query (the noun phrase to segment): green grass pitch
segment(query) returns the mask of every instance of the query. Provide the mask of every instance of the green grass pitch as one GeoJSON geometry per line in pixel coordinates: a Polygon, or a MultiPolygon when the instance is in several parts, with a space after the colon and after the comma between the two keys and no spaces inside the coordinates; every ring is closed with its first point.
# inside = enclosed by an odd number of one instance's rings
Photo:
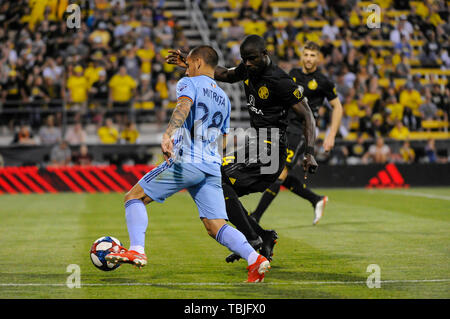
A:
{"type": "MultiPolygon", "coordinates": [[[[224,259],[229,252],[206,234],[195,206],[187,192],[178,193],[162,204],[153,203],[147,206],[149,217],[146,246],[149,264],[140,271],[127,264],[111,272],[102,272],[93,266],[89,257],[89,250],[93,241],[102,236],[109,235],[116,237],[127,247],[129,243],[125,221],[122,194],[86,194],[0,195],[0,236],[2,248],[0,266],[0,298],[133,298],[184,299],[207,298],[293,299],[310,298],[450,298],[450,188],[413,188],[404,190],[330,189],[315,190],[330,197],[324,217],[317,226],[312,226],[313,212],[310,203],[286,191],[281,192],[262,219],[262,226],[277,230],[279,238],[271,268],[263,284],[246,284],[246,262],[242,260],[233,264],[227,264],[224,259]],[[70,263],[80,266],[81,288],[68,288],[65,283],[70,275],[66,268],[70,263]],[[381,287],[369,289],[366,283],[369,274],[367,266],[376,263],[380,268],[381,287]]],[[[242,198],[244,205],[250,210],[254,209],[261,194],[253,194],[242,198]]]]}

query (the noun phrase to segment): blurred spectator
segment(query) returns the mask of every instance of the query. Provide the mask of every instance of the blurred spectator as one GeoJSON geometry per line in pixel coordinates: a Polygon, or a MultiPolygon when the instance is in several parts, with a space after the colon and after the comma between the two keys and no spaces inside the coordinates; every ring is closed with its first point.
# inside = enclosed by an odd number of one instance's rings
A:
{"type": "Polygon", "coordinates": [[[129,23],[129,16],[127,15],[122,15],[120,19],[120,23],[117,24],[113,32],[114,38],[122,38],[132,31],[132,27],[129,23]]]}
{"type": "Polygon", "coordinates": [[[232,41],[241,41],[245,34],[244,29],[239,23],[239,20],[236,18],[232,18],[231,22],[229,27],[225,29],[227,40],[232,41]]]}
{"type": "Polygon", "coordinates": [[[352,85],[348,85],[348,83],[345,78],[346,75],[347,74],[343,71],[338,74],[335,86],[338,94],[341,98],[343,101],[349,95],[352,85]]]}
{"type": "Polygon", "coordinates": [[[359,128],[358,130],[359,134],[365,133],[374,138],[381,136],[386,136],[388,129],[386,124],[383,120],[383,117],[378,113],[372,115],[372,110],[368,105],[365,109],[365,115],[359,118],[359,128]]]}
{"type": "Polygon", "coordinates": [[[385,107],[385,111],[389,114],[387,119],[390,123],[394,124],[397,120],[402,120],[403,118],[403,114],[404,106],[400,103],[398,103],[397,98],[395,95],[390,95],[388,98],[387,103],[385,107]]]}
{"type": "Polygon", "coordinates": [[[174,36],[173,30],[167,22],[166,20],[162,19],[160,19],[157,23],[156,27],[153,30],[156,42],[158,44],[162,46],[171,47],[174,36]]]}
{"type": "Polygon", "coordinates": [[[44,84],[41,76],[36,76],[28,88],[29,92],[28,93],[28,100],[32,109],[29,115],[30,116],[30,120],[33,126],[38,126],[35,124],[40,123],[41,112],[50,100],[48,93],[44,84]]]}
{"type": "Polygon", "coordinates": [[[99,72],[105,69],[102,67],[97,59],[93,59],[95,60],[89,62],[87,67],[84,72],[84,76],[85,76],[88,82],[88,86],[90,89],[94,82],[96,82],[99,78],[99,72]]]}
{"type": "Polygon", "coordinates": [[[50,157],[50,162],[52,166],[66,166],[70,164],[71,162],[71,151],[66,141],[63,140],[57,144],[54,145],[51,150],[50,157]]]}
{"type": "Polygon", "coordinates": [[[395,42],[394,49],[406,58],[411,58],[413,49],[407,38],[403,35],[401,35],[401,39],[400,42],[396,43],[395,42]]]}
{"type": "Polygon", "coordinates": [[[394,43],[395,44],[401,43],[402,37],[403,36],[407,42],[408,41],[409,41],[413,32],[413,28],[412,26],[407,20],[406,16],[401,16],[397,24],[390,34],[390,41],[394,43]]]}
{"type": "Polygon", "coordinates": [[[85,57],[89,52],[89,47],[85,45],[82,41],[83,40],[83,36],[80,32],[80,35],[74,37],[73,41],[66,49],[64,53],[65,57],[78,55],[79,56],[85,57]]]}
{"type": "Polygon", "coordinates": [[[89,91],[90,97],[91,106],[95,108],[95,107],[100,106],[105,106],[108,100],[109,94],[109,83],[108,83],[106,71],[103,69],[98,72],[98,78],[92,85],[89,91]]]}
{"type": "Polygon", "coordinates": [[[89,34],[88,40],[91,46],[91,49],[107,49],[111,39],[111,35],[109,31],[107,30],[107,26],[106,22],[102,21],[100,21],[93,32],[89,34]]]}
{"type": "Polygon", "coordinates": [[[51,82],[59,81],[63,73],[63,67],[57,64],[56,61],[52,57],[48,57],[46,61],[45,62],[43,69],[43,76],[45,80],[49,78],[53,81],[51,82]]]}
{"type": "Polygon", "coordinates": [[[15,134],[13,139],[12,144],[23,145],[35,145],[36,143],[33,133],[31,131],[29,126],[23,123],[20,127],[19,131],[15,134]]]}
{"type": "Polygon", "coordinates": [[[422,52],[419,55],[420,64],[424,67],[427,68],[431,68],[438,67],[439,65],[437,61],[439,56],[440,55],[437,55],[435,51],[431,49],[429,45],[427,45],[422,48],[422,52]]]}
{"type": "Polygon", "coordinates": [[[375,113],[372,117],[372,128],[369,132],[371,136],[375,138],[380,136],[384,137],[388,134],[389,128],[388,123],[384,120],[382,115],[379,113],[375,113]]]}
{"type": "Polygon", "coordinates": [[[432,138],[427,141],[427,145],[425,147],[425,161],[431,163],[439,163],[443,164],[448,162],[448,158],[447,151],[445,150],[438,150],[436,147],[435,142],[436,141],[432,138]]]}
{"type": "Polygon", "coordinates": [[[448,121],[450,113],[450,95],[443,93],[446,91],[441,90],[441,88],[439,84],[436,83],[432,85],[431,92],[431,101],[437,106],[439,110],[438,110],[440,118],[444,120],[444,121],[448,121]]]}
{"type": "Polygon", "coordinates": [[[390,147],[384,143],[384,139],[382,137],[378,137],[376,140],[376,144],[371,145],[368,150],[364,155],[362,158],[362,162],[365,163],[372,163],[383,164],[389,161],[391,153],[390,147]]]}
{"type": "Polygon", "coordinates": [[[110,91],[109,96],[109,106],[114,108],[115,115],[117,120],[120,125],[124,122],[123,115],[127,114],[132,99],[135,93],[137,85],[136,81],[129,75],[128,76],[126,67],[123,64],[119,69],[119,73],[114,75],[109,82],[110,91]]]}
{"type": "Polygon", "coordinates": [[[328,36],[331,41],[335,41],[337,37],[339,34],[339,28],[336,24],[336,19],[334,18],[329,18],[328,21],[328,23],[323,26],[322,29],[322,34],[324,34],[328,35],[328,36]]]}
{"type": "Polygon", "coordinates": [[[140,59],[136,54],[136,49],[131,44],[127,44],[125,48],[126,52],[125,56],[119,60],[119,64],[125,66],[126,70],[126,73],[130,76],[136,81],[139,79],[140,72],[142,63],[140,59]]]}
{"type": "Polygon", "coordinates": [[[101,143],[104,144],[115,144],[118,142],[119,138],[119,133],[117,129],[115,127],[112,119],[110,118],[106,118],[105,121],[104,125],[99,128],[97,133],[101,143]]]}
{"type": "Polygon", "coordinates": [[[77,65],[73,70],[74,74],[70,76],[67,81],[68,96],[68,100],[71,109],[78,110],[85,109],[88,96],[89,85],[88,80],[84,77],[83,72],[83,68],[81,65],[77,65]]]}
{"type": "Polygon", "coordinates": [[[157,80],[155,86],[155,105],[157,117],[157,123],[158,127],[161,127],[165,118],[164,119],[165,112],[165,108],[167,105],[169,101],[169,92],[166,80],[166,76],[164,73],[160,73],[159,75],[158,73],[157,80]]]}
{"type": "Polygon", "coordinates": [[[134,144],[136,143],[139,136],[139,133],[134,122],[127,122],[125,126],[120,135],[121,137],[121,141],[125,142],[127,144],[134,144]]]}
{"type": "Polygon", "coordinates": [[[241,21],[245,19],[252,19],[253,16],[257,16],[257,12],[255,10],[252,6],[250,0],[244,0],[240,9],[239,10],[239,15],[238,17],[241,21]]]}
{"type": "Polygon", "coordinates": [[[77,145],[84,144],[86,141],[87,136],[86,132],[83,128],[81,123],[77,121],[74,125],[69,127],[66,132],[65,139],[69,145],[77,145]]]}
{"type": "MultiPolygon", "coordinates": [[[[12,70],[8,72],[8,77],[6,83],[2,87],[2,100],[3,108],[9,112],[12,112],[12,109],[18,106],[20,106],[22,101],[27,99],[25,88],[23,87],[23,83],[19,77],[18,79],[18,74],[16,70],[12,70]]],[[[12,130],[14,123],[14,113],[5,113],[7,114],[2,114],[3,122],[8,125],[12,130]]]]}
{"type": "Polygon", "coordinates": [[[135,102],[136,108],[138,108],[144,110],[152,109],[154,107],[153,96],[154,98],[154,93],[153,89],[151,85],[151,75],[147,73],[143,73],[141,76],[139,84],[137,88],[136,99],[136,104],[135,102]]]}
{"type": "Polygon", "coordinates": [[[82,144],[77,152],[73,155],[72,160],[76,165],[84,166],[88,166],[92,164],[93,156],[89,153],[88,148],[85,144],[82,144]]]}
{"type": "Polygon", "coordinates": [[[413,163],[415,159],[415,153],[414,149],[410,146],[410,144],[409,140],[405,140],[402,146],[399,151],[401,158],[402,162],[405,163],[413,163]]]}
{"type": "Polygon", "coordinates": [[[46,124],[40,128],[39,132],[39,136],[41,144],[44,145],[52,145],[57,143],[61,141],[62,137],[61,129],[60,128],[55,126],[55,119],[54,115],[49,115],[46,120],[46,124]]]}
{"type": "Polygon", "coordinates": [[[257,3],[260,2],[260,4],[258,8],[257,9],[258,16],[263,20],[267,20],[266,21],[272,18],[273,16],[273,10],[270,4],[273,1],[271,0],[263,0],[261,1],[259,0],[255,2],[257,3]]]}
{"type": "Polygon", "coordinates": [[[404,106],[404,121],[406,125],[411,130],[416,130],[420,128],[420,120],[421,116],[419,111],[419,107],[422,103],[422,99],[420,93],[416,90],[413,89],[412,83],[408,82],[405,87],[400,94],[400,98],[399,102],[404,106]]]}
{"type": "Polygon", "coordinates": [[[426,144],[425,149],[426,161],[430,163],[436,163],[438,160],[438,158],[434,139],[429,139],[426,144]]]}
{"type": "Polygon", "coordinates": [[[421,113],[422,120],[437,120],[438,118],[438,109],[436,105],[432,102],[432,98],[430,90],[427,89],[424,102],[420,105],[419,109],[420,115],[421,113]]]}
{"type": "Polygon", "coordinates": [[[137,50],[136,55],[139,57],[141,65],[141,70],[140,70],[142,74],[150,74],[152,69],[152,61],[155,56],[155,48],[153,42],[149,39],[151,38],[145,38],[144,42],[143,47],[137,50]]]}
{"type": "Polygon", "coordinates": [[[424,88],[425,88],[420,81],[420,75],[416,74],[415,73],[412,77],[412,81],[411,82],[413,87],[414,88],[412,89],[418,91],[422,96],[424,93],[424,88]]]}
{"type": "Polygon", "coordinates": [[[389,136],[390,137],[396,139],[406,139],[409,137],[410,133],[409,129],[403,125],[402,121],[401,120],[397,120],[393,129],[390,131],[389,136]]]}
{"type": "Polygon", "coordinates": [[[395,76],[398,78],[407,78],[410,72],[410,66],[408,60],[408,58],[403,54],[401,54],[401,60],[395,67],[395,76]]]}
{"type": "Polygon", "coordinates": [[[364,142],[364,137],[361,135],[359,135],[356,141],[356,143],[351,144],[348,148],[348,156],[346,162],[350,165],[354,165],[362,163],[362,159],[367,150],[365,145],[364,142]]]}

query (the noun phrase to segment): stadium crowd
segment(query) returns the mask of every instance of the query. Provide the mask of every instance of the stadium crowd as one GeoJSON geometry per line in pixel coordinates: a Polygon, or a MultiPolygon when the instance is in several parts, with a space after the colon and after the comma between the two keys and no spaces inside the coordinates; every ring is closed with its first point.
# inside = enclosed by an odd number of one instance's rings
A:
{"type": "MultiPolygon", "coordinates": [[[[68,28],[66,11],[69,1],[48,0],[38,1],[1,1],[0,14],[0,75],[2,114],[0,124],[15,134],[13,144],[54,144],[62,140],[74,145],[86,143],[85,123],[96,124],[100,143],[135,143],[139,136],[139,122],[154,122],[161,126],[166,120],[167,110],[174,106],[176,81],[183,75],[173,66],[163,62],[169,48],[179,48],[188,52],[189,43],[176,19],[164,7],[164,1],[126,1],[120,0],[70,1],[81,6],[80,28],[68,28]],[[73,124],[63,133],[62,126],[64,121],[73,124]],[[68,112],[60,111],[63,105],[68,112]]],[[[382,18],[379,27],[369,28],[367,22],[368,12],[354,0],[326,1],[291,1],[287,11],[281,10],[276,1],[258,0],[211,0],[199,3],[209,18],[210,27],[217,30],[217,41],[225,46],[228,66],[239,62],[239,40],[248,33],[258,34],[266,38],[271,56],[286,71],[299,66],[302,46],[307,40],[319,42],[323,56],[321,70],[334,81],[345,111],[339,135],[345,139],[354,138],[356,146],[362,140],[373,140],[376,147],[385,139],[410,139],[410,132],[447,131],[450,112],[450,84],[448,80],[450,63],[448,34],[450,30],[447,2],[442,0],[408,1],[380,0],[382,18]]],[[[331,108],[325,103],[316,122],[321,133],[326,132],[330,123],[331,108]]],[[[360,162],[376,161],[376,156],[367,149],[360,162]]],[[[351,147],[337,151],[347,158],[354,154],[351,147]]]]}
{"type": "Polygon", "coordinates": [[[28,124],[31,130],[38,131],[45,122],[48,115],[54,116],[55,124],[61,126],[62,119],[61,106],[66,106],[70,122],[81,123],[91,122],[101,125],[106,117],[112,118],[121,129],[132,124],[128,118],[130,109],[143,110],[139,117],[143,121],[148,119],[145,110],[155,110],[156,120],[161,125],[165,119],[165,112],[160,111],[174,103],[176,79],[181,75],[173,72],[175,67],[164,63],[164,58],[169,48],[178,47],[188,50],[187,41],[177,23],[163,8],[164,1],[70,1],[79,4],[81,16],[79,27],[70,28],[67,22],[69,13],[65,11],[69,1],[31,1],[22,0],[12,2],[2,1],[0,20],[0,76],[2,112],[2,125],[6,125],[10,130],[17,130],[21,124],[28,124]]]}

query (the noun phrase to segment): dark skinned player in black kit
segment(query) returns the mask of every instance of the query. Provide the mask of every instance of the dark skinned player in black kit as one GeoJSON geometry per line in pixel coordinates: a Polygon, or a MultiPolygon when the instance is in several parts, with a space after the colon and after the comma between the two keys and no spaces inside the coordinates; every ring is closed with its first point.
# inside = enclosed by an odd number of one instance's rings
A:
{"type": "MultiPolygon", "coordinates": [[[[307,146],[312,150],[315,140],[315,124],[313,114],[301,92],[291,77],[272,62],[267,52],[264,39],[256,35],[249,35],[241,43],[240,50],[242,62],[235,68],[216,67],[214,76],[217,81],[232,83],[243,81],[246,95],[251,127],[259,133],[261,128],[269,131],[273,128],[278,129],[278,137],[267,134],[263,149],[258,145],[256,155],[245,151],[245,162],[232,162],[226,161],[222,167],[222,182],[227,212],[229,219],[246,237],[250,244],[264,256],[270,260],[273,253],[273,248],[278,237],[274,230],[265,230],[251,217],[241,203],[239,197],[256,192],[262,192],[275,182],[285,166],[287,154],[286,132],[288,111],[292,109],[303,122],[303,128],[307,146]],[[279,166],[276,171],[270,174],[262,174],[262,169],[270,164],[264,163],[260,160],[260,154],[269,152],[272,150],[278,151],[279,166]]],[[[186,67],[183,53],[178,50],[171,50],[166,58],[167,63],[175,64],[182,67],[186,67]]],[[[314,173],[317,168],[317,164],[312,153],[306,152],[303,161],[303,167],[306,172],[314,173]]],[[[255,139],[249,139],[244,147],[250,148],[255,139]]]]}
{"type": "MultiPolygon", "coordinates": [[[[330,151],[334,145],[334,140],[338,130],[342,116],[343,108],[337,95],[334,83],[318,70],[318,63],[320,55],[320,46],[312,41],[306,43],[303,49],[301,58],[302,68],[295,68],[291,70],[289,74],[297,84],[302,86],[304,90],[303,94],[308,98],[308,103],[312,110],[315,118],[317,118],[319,109],[325,98],[333,108],[330,130],[324,141],[324,148],[326,152],[330,151]]],[[[308,150],[308,146],[305,146],[304,139],[302,132],[301,123],[294,114],[289,114],[289,122],[287,130],[288,144],[288,155],[286,163],[286,167],[276,182],[269,187],[264,193],[256,209],[251,215],[258,223],[267,208],[277,195],[282,185],[297,195],[308,200],[312,205],[314,209],[314,216],[313,225],[317,224],[323,215],[325,205],[328,200],[327,196],[323,196],[316,194],[311,190],[307,188],[302,176],[298,176],[293,169],[298,165],[298,160],[304,152],[313,152],[313,150],[308,150]]]]}

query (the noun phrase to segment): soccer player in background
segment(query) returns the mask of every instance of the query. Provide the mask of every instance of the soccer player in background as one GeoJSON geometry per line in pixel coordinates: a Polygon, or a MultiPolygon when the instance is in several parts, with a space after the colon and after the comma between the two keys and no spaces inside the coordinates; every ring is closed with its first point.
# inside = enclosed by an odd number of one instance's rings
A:
{"type": "MultiPolygon", "coordinates": [[[[265,230],[253,219],[249,217],[247,212],[238,198],[256,192],[262,192],[276,180],[285,166],[286,156],[286,121],[288,112],[291,108],[304,122],[303,129],[309,151],[313,149],[315,138],[315,125],[312,113],[297,84],[285,72],[272,62],[266,48],[264,39],[256,35],[249,35],[241,42],[240,49],[242,61],[237,67],[229,68],[217,66],[214,73],[214,78],[219,81],[231,83],[243,81],[246,95],[251,127],[256,129],[257,135],[263,130],[267,131],[264,150],[258,149],[258,153],[245,152],[245,162],[224,163],[222,167],[222,185],[225,198],[227,213],[231,222],[244,234],[253,247],[260,249],[260,253],[270,260],[273,253],[273,248],[278,237],[274,230],[265,230]],[[271,164],[262,163],[261,156],[268,150],[277,152],[279,166],[275,172],[268,174],[262,173],[264,167],[271,164]],[[270,136],[271,128],[279,129],[279,136],[270,136]],[[256,158],[256,162],[252,163],[250,157],[256,158]]],[[[317,165],[312,152],[306,152],[302,163],[306,172],[314,173],[317,165]]],[[[165,61],[185,67],[183,53],[178,50],[171,50],[169,55],[165,61]]],[[[226,258],[227,263],[239,259],[239,255],[233,254],[226,258]]],[[[251,144],[255,139],[246,142],[245,148],[251,149],[251,144]]],[[[231,157],[238,158],[236,151],[231,157]]]]}
{"type": "MultiPolygon", "coordinates": [[[[316,194],[305,185],[303,176],[298,176],[293,169],[298,165],[298,160],[304,153],[313,153],[314,150],[305,145],[301,122],[296,115],[291,112],[288,117],[289,121],[287,131],[288,145],[288,153],[286,161],[286,166],[281,174],[278,178],[264,193],[256,209],[251,215],[259,222],[266,209],[278,194],[282,185],[297,195],[309,201],[312,205],[314,209],[314,216],[313,225],[317,225],[322,216],[329,197],[316,194]]],[[[302,67],[292,69],[289,74],[297,84],[303,88],[303,93],[306,98],[316,120],[318,116],[319,108],[323,103],[325,97],[333,108],[329,132],[326,137],[323,144],[324,149],[327,153],[333,148],[335,141],[335,137],[339,128],[343,112],[343,108],[337,95],[334,83],[319,71],[318,67],[320,56],[320,46],[314,42],[309,41],[305,45],[302,52],[301,61],[302,67]]]]}
{"type": "Polygon", "coordinates": [[[199,215],[209,235],[238,255],[248,261],[248,282],[261,282],[270,267],[269,261],[255,251],[241,232],[226,223],[228,219],[221,183],[221,156],[218,150],[218,139],[226,134],[229,129],[231,104],[225,92],[218,86],[213,78],[218,59],[216,51],[208,46],[199,46],[190,52],[186,60],[186,76],[177,82],[177,104],[162,139],[161,148],[166,161],[142,177],[125,196],[126,221],[130,240],[130,250],[121,247],[121,252],[108,254],[106,260],[113,263],[129,263],[141,268],[147,264],[145,250],[145,240],[148,218],[145,205],[153,201],[162,202],[168,197],[183,189],[187,189],[197,205],[199,215]]]}

